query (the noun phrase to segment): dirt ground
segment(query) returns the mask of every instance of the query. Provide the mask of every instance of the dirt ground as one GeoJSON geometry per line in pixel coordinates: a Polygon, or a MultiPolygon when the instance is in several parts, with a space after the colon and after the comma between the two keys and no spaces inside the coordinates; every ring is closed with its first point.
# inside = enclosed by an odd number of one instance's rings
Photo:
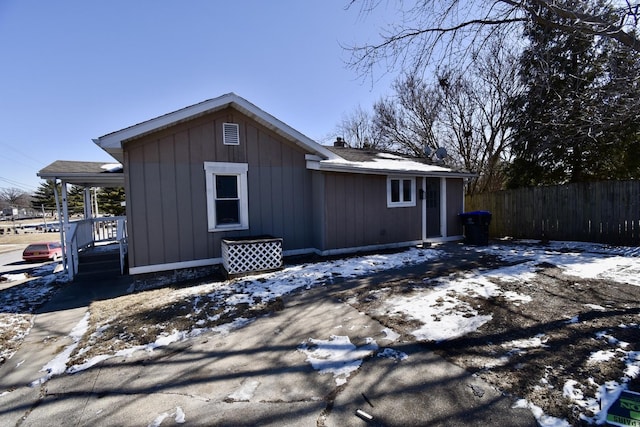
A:
{"type": "MultiPolygon", "coordinates": [[[[492,314],[492,319],[473,333],[460,338],[439,343],[423,343],[445,358],[486,380],[499,390],[517,397],[524,398],[542,408],[546,414],[566,419],[574,426],[591,425],[579,418],[580,411],[563,396],[563,388],[567,381],[576,380],[588,389],[582,389],[585,396],[595,396],[596,385],[624,377],[625,365],[617,358],[595,364],[587,362],[594,351],[612,349],[607,337],[614,336],[617,340],[631,343],[625,350],[640,351],[640,292],[637,287],[604,280],[588,280],[564,275],[556,266],[547,263],[539,265],[536,279],[530,283],[499,283],[503,291],[511,291],[531,296],[531,302],[515,305],[502,297],[492,298],[462,298],[480,314],[492,314]],[[541,337],[543,346],[510,350],[505,344],[518,340],[527,340],[536,336],[541,337]],[[566,319],[580,319],[574,322],[566,319]]],[[[359,289],[345,292],[343,297],[361,311],[369,314],[377,312],[380,302],[395,295],[407,295],[430,286],[429,278],[452,274],[456,275],[477,267],[490,268],[507,264],[490,255],[484,255],[466,265],[432,270],[419,277],[404,278],[387,285],[385,292],[359,289]]],[[[402,334],[405,340],[414,339],[410,332],[417,327],[410,319],[386,316],[377,318],[380,322],[402,334]]],[[[628,384],[630,390],[640,390],[640,379],[636,378],[628,384]]]]}

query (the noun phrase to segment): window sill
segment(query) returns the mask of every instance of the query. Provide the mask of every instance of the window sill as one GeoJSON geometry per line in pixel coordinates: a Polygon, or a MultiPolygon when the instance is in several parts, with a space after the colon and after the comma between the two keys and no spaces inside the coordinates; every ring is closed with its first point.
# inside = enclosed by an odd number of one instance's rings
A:
{"type": "Polygon", "coordinates": [[[234,225],[224,226],[219,226],[215,228],[211,229],[213,228],[208,229],[208,232],[216,232],[235,231],[246,230],[250,227],[239,224],[232,224],[234,225]]]}
{"type": "Polygon", "coordinates": [[[411,207],[415,207],[416,205],[416,203],[412,202],[410,203],[399,203],[389,204],[388,203],[387,208],[394,208],[411,207]]]}

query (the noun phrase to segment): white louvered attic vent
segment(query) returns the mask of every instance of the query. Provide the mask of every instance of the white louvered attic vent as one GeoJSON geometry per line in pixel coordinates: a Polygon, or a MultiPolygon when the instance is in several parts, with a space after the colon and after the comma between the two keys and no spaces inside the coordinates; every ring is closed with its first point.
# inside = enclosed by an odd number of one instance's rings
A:
{"type": "Polygon", "coordinates": [[[239,140],[239,125],[234,123],[223,123],[223,145],[239,145],[240,141],[239,140]]]}

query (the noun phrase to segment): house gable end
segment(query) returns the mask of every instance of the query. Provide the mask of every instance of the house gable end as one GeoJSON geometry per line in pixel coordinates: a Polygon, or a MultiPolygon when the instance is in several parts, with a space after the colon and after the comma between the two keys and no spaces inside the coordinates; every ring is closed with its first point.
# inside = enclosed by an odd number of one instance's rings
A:
{"type": "Polygon", "coordinates": [[[122,162],[122,155],[123,145],[127,142],[189,120],[230,107],[246,115],[281,136],[297,144],[310,153],[329,159],[338,157],[332,152],[273,116],[260,109],[248,101],[233,93],[225,95],[196,104],[135,125],[100,137],[93,140],[97,145],[122,162]]]}

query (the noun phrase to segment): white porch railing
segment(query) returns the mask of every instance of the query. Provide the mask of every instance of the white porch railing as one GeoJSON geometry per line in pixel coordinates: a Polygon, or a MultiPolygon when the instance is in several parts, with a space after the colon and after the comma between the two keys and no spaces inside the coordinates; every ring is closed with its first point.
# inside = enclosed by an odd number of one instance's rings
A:
{"type": "Polygon", "coordinates": [[[105,217],[82,220],[71,222],[65,225],[64,230],[65,249],[64,251],[65,257],[64,264],[70,280],[74,279],[78,272],[79,252],[100,242],[115,242],[119,243],[121,272],[124,273],[127,244],[126,216],[120,216],[118,217],[105,217]]]}

